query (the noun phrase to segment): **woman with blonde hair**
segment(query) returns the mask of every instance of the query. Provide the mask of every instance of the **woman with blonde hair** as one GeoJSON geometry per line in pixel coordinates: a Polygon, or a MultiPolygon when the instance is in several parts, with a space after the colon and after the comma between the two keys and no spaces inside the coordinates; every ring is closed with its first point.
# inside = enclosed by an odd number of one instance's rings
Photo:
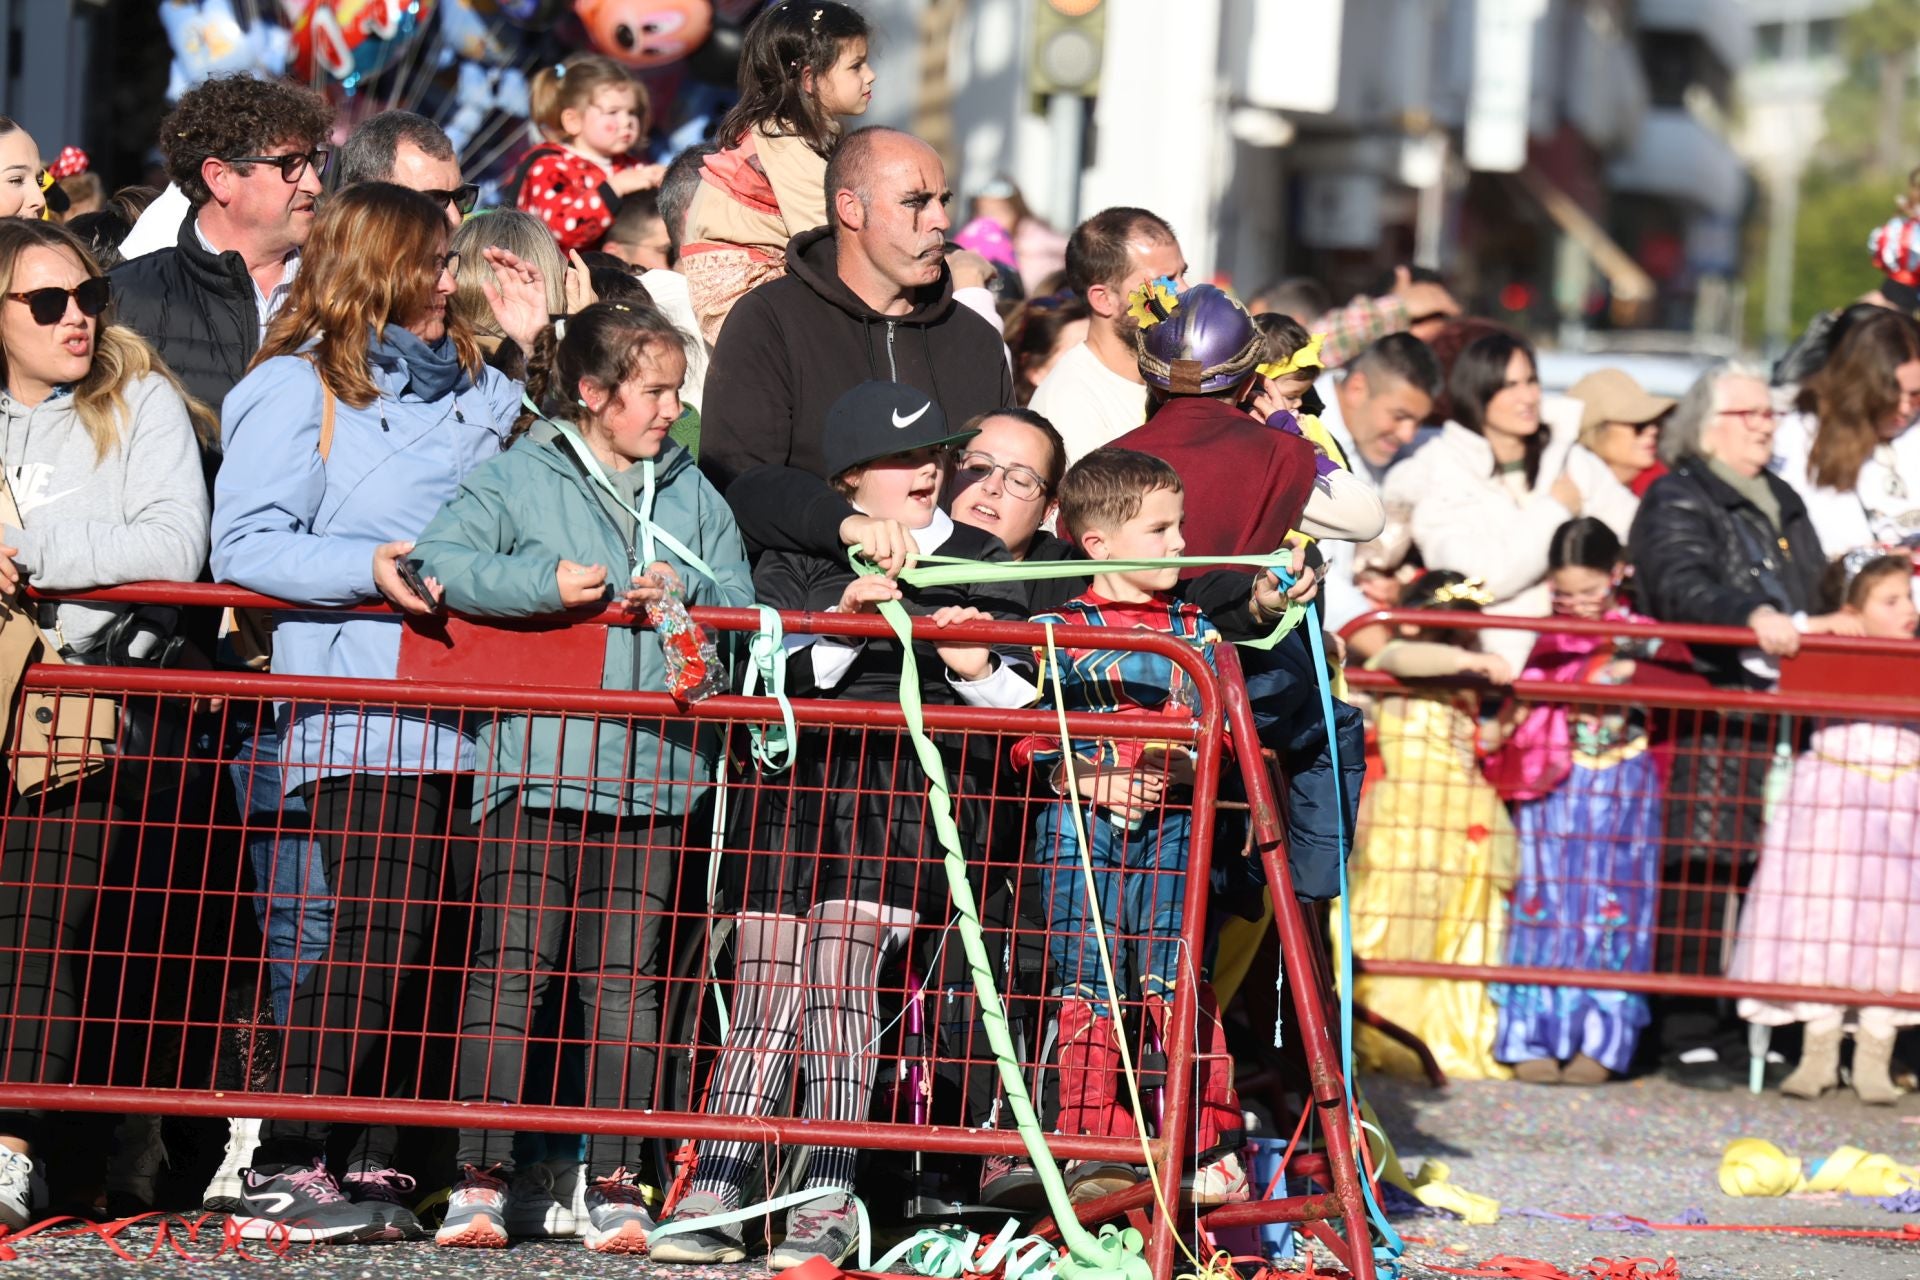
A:
{"type": "MultiPolygon", "coordinates": [[[[6,492],[0,503],[0,591],[15,598],[23,582],[53,591],[77,591],[149,579],[193,580],[206,559],[208,506],[192,407],[180,384],[136,333],[107,322],[108,283],[82,245],[64,228],[42,221],[6,217],[0,223],[0,447],[6,492]]],[[[0,950],[0,1023],[7,1031],[0,1079],[8,1083],[70,1084],[78,1038],[81,978],[61,958],[84,951],[110,841],[127,797],[107,771],[24,787],[15,777],[0,860],[0,919],[26,950],[0,950]]],[[[69,659],[101,661],[146,658],[172,628],[170,613],[129,614],[125,606],[63,604],[37,606],[43,642],[69,659]]],[[[32,1121],[18,1113],[0,1124],[0,1225],[16,1230],[30,1219],[41,1180],[30,1153],[32,1121]]]]}
{"type": "MultiPolygon", "coordinates": [[[[216,578],[315,609],[279,614],[274,641],[275,674],[389,679],[396,673],[400,618],[326,612],[384,599],[401,613],[426,614],[438,608],[437,589],[406,561],[416,537],[471,469],[499,452],[519,411],[522,387],[484,364],[471,327],[450,304],[458,268],[442,208],[418,192],[374,182],[332,196],[317,219],[289,299],[269,329],[252,369],[227,397],[223,413],[224,461],[215,490],[212,563],[216,578]]],[[[431,968],[438,902],[459,900],[471,872],[454,857],[466,819],[453,780],[474,767],[473,741],[456,720],[405,708],[307,706],[282,713],[283,787],[304,799],[336,899],[332,953],[296,987],[283,1058],[283,1091],[333,1096],[376,1094],[419,1067],[423,1041],[394,1018],[406,984],[431,968]]],[[[421,1227],[401,1200],[411,1181],[392,1169],[396,1131],[371,1125],[355,1134],[340,1183],[325,1168],[328,1121],[267,1120],[233,1220],[244,1238],[344,1242],[418,1237],[421,1227]]],[[[507,251],[484,249],[494,280],[482,288],[503,334],[527,348],[547,322],[546,286],[539,272],[507,251]]]]}
{"type": "Polygon", "coordinates": [[[547,225],[533,214],[511,209],[494,209],[469,217],[453,236],[452,245],[460,260],[452,309],[470,326],[487,363],[514,378],[525,379],[528,352],[515,343],[508,342],[495,317],[484,290],[494,277],[482,251],[490,247],[507,251],[538,271],[544,282],[549,316],[567,313],[564,283],[566,263],[547,225]]]}

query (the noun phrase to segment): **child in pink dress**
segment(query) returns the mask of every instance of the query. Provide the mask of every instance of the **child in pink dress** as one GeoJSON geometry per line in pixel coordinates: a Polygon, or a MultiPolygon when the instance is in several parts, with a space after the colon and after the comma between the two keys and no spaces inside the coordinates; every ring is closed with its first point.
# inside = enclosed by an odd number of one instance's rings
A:
{"type": "MultiPolygon", "coordinates": [[[[1808,749],[1795,760],[1789,792],[1767,826],[1756,873],[1743,910],[1729,976],[1741,981],[1900,994],[1920,993],[1920,774],[1920,734],[1896,723],[1829,722],[1812,734],[1808,749]]],[[[1869,637],[1910,638],[1919,619],[1911,594],[1912,564],[1906,555],[1876,555],[1870,550],[1851,553],[1828,571],[1829,598],[1869,637]]],[[[1748,1022],[1769,1027],[1805,1022],[1802,1060],[1780,1088],[1791,1097],[1814,1098],[1838,1084],[1838,1055],[1848,1008],[1836,1003],[1741,999],[1738,1012],[1748,1022]]],[[[1900,1096],[1889,1070],[1896,1030],[1920,1022],[1920,1011],[1864,1004],[1856,1006],[1852,1085],[1863,1103],[1891,1104],[1900,1096]]]]}

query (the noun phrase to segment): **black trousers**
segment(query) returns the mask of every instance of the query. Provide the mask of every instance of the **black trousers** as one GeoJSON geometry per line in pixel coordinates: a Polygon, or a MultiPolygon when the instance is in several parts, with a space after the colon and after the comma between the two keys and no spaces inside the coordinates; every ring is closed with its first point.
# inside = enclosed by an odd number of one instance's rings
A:
{"type": "MultiPolygon", "coordinates": [[[[586,1100],[594,1108],[637,1110],[655,1107],[662,983],[667,962],[666,939],[683,817],[614,816],[565,810],[527,809],[511,803],[494,810],[485,819],[476,896],[476,949],[466,986],[458,1063],[458,1097],[469,1102],[552,1104],[554,1098],[528,1096],[525,1090],[533,1015],[554,980],[569,972],[584,1011],[589,1043],[586,1058],[586,1100]]],[[[647,1168],[645,1138],[589,1134],[585,1157],[594,1177],[647,1168]]],[[[458,1162],[481,1169],[512,1163],[512,1132],[469,1128],[460,1130],[458,1162]]],[[[539,1051],[557,1056],[564,1044],[557,1039],[539,1051]]]]}
{"type": "Polygon", "coordinates": [[[101,773],[77,783],[10,799],[0,853],[0,1030],[1,1079],[9,1083],[68,1084],[73,1080],[91,952],[95,949],[94,923],[119,807],[109,801],[108,774],[101,773]]]}
{"type": "MultiPolygon", "coordinates": [[[[319,1096],[416,1097],[431,1073],[427,1010],[455,1006],[465,985],[459,964],[448,959],[465,956],[465,939],[442,936],[464,932],[472,887],[475,847],[465,801],[451,774],[413,776],[347,775],[330,777],[304,788],[314,837],[325,849],[329,884],[336,901],[332,944],[325,959],[306,972],[294,995],[284,1042],[281,1089],[319,1096]]],[[[270,1172],[327,1154],[334,1126],[323,1120],[268,1119],[254,1166],[270,1172]]],[[[397,1126],[381,1123],[358,1128],[343,1154],[345,1171],[391,1166],[397,1141],[397,1126]]]]}

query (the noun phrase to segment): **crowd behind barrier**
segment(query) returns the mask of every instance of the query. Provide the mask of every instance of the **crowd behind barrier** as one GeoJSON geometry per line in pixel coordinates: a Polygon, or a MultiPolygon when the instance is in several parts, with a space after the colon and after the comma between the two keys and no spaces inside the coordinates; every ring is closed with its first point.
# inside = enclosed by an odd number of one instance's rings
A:
{"type": "MultiPolygon", "coordinates": [[[[443,617],[411,623],[394,680],[38,664],[26,668],[19,714],[108,698],[120,711],[112,734],[35,740],[14,723],[7,765],[76,774],[118,820],[101,835],[96,902],[70,927],[0,948],[8,1058],[0,1096],[16,1107],[333,1121],[336,1150],[381,1126],[434,1124],[495,1133],[485,1141],[537,1150],[548,1132],[614,1144],[654,1187],[668,1187],[695,1141],[743,1146],[759,1188],[799,1185],[811,1153],[837,1142],[865,1153],[861,1182],[881,1214],[970,1199],[974,1157],[1022,1153],[986,1041],[935,850],[902,846],[870,871],[940,909],[861,925],[848,936],[885,954],[868,991],[884,1018],[855,1049],[793,1042],[761,1058],[761,1115],[714,1097],[725,1029],[755,1000],[806,1000],[827,978],[799,963],[742,969],[743,903],[758,868],[738,835],[769,809],[818,812],[823,796],[749,762],[748,726],[778,731],[782,712],[770,699],[723,694],[687,705],[664,693],[608,693],[541,658],[579,631],[598,654],[603,628],[637,623],[612,612],[538,633],[443,617]],[[587,729],[715,732],[735,763],[673,822],[644,824],[636,841],[614,823],[554,823],[536,844],[515,835],[514,800],[479,825],[420,803],[418,766],[357,772],[364,799],[337,822],[234,804],[214,778],[255,727],[289,704],[352,716],[380,707],[402,725],[432,717],[463,729],[538,712],[587,729]],[[410,810],[367,827],[440,842],[436,863],[392,898],[347,901],[320,877],[277,881],[287,864],[241,856],[255,841],[351,841],[368,806],[410,810]],[[327,926],[358,910],[392,917],[395,930],[427,932],[427,963],[396,970],[327,926]],[[342,983],[391,989],[380,1022],[305,1021],[286,990],[342,983]],[[806,1102],[824,1079],[863,1071],[878,1084],[860,1115],[822,1118],[806,1102]],[[646,892],[553,893],[605,859],[635,862],[646,892]],[[537,930],[572,940],[551,963],[507,929],[521,903],[533,906],[537,930]],[[287,947],[266,926],[274,914],[296,918],[287,947]],[[329,1069],[346,1078],[315,1091],[329,1069]]],[[[1149,1130],[1047,1139],[1062,1161],[1156,1162],[1175,1170],[1195,1140],[1202,1059],[1227,1055],[1217,1013],[1202,1001],[1216,863],[1255,861],[1292,905],[1268,767],[1257,753],[1229,767],[1220,744],[1251,722],[1232,655],[1218,677],[1191,646],[1157,634],[1057,627],[1053,642],[1161,654],[1192,682],[1191,716],[1069,714],[1067,730],[1191,758],[1191,799],[1171,792],[1166,811],[1192,829],[1185,872],[1118,866],[1097,876],[1106,945],[1118,972],[1138,971],[1169,947],[1178,980],[1164,993],[1119,1001],[1149,1130]],[[1215,796],[1251,797],[1255,820],[1216,825],[1215,796]],[[1181,899],[1177,930],[1131,904],[1181,899]]],[[[952,798],[968,837],[968,867],[1029,1093],[1052,1128],[1064,1073],[1105,1070],[1104,1106],[1127,1106],[1116,1064],[1069,1056],[1047,1041],[1064,1002],[1053,973],[1087,968],[1100,943],[1085,910],[1060,930],[1046,900],[1063,889],[1025,850],[1037,817],[1055,798],[1005,769],[952,798]]],[[[926,727],[950,758],[1005,759],[1022,736],[1060,732],[1052,711],[931,707],[926,727]]],[[[808,747],[846,753],[902,749],[899,706],[792,698],[793,717],[808,747]]],[[[46,811],[27,790],[0,822],[8,859],[0,888],[22,897],[74,890],[37,856],[51,827],[90,820],[46,811]]],[[[1330,1132],[1320,1194],[1262,1204],[1264,1221],[1341,1217],[1366,1237],[1344,1144],[1330,1132]]],[[[275,602],[228,588],[145,582],[83,595],[91,603],[263,607],[275,602]]],[[[1338,1078],[1318,983],[1294,980],[1326,1106],[1339,1109],[1338,1078]]],[[[629,759],[617,778],[555,775],[552,785],[693,786],[655,761],[629,759]]],[[[787,634],[879,635],[880,619],[790,613],[787,634]]],[[[1045,647],[1038,626],[972,622],[962,638],[1045,647]]],[[[752,610],[699,610],[715,634],[742,639],[765,624],[752,610]]],[[[804,858],[803,879],[825,882],[848,853],[829,836],[804,858]]],[[[1282,932],[1307,974],[1315,965],[1298,911],[1283,910],[1282,932]]],[[[1164,1275],[1180,1216],[1159,1224],[1150,1257],[1164,1275]]],[[[876,798],[905,813],[929,803],[917,786],[876,798]]],[[[481,767],[460,788],[479,795],[494,779],[481,767]]]]}
{"type": "Polygon", "coordinates": [[[1881,286],[1818,320],[1773,373],[1717,362],[1676,402],[1606,368],[1560,393],[1522,334],[1466,314],[1437,271],[1397,266],[1344,305],[1304,278],[1249,293],[1194,284],[1175,228],[1148,208],[1109,207],[1060,235],[996,178],[959,218],[939,153],[903,130],[853,127],[872,99],[868,20],[847,4],[770,4],[743,33],[738,100],[704,142],[672,155],[654,144],[651,94],[619,59],[576,52],[529,75],[526,137],[487,197],[446,129],[407,110],[368,115],[333,156],[334,106],[307,86],[235,75],[184,87],[158,138],[170,188],[106,196],[76,153],[36,177],[35,139],[0,117],[0,595],[31,591],[0,632],[14,793],[0,828],[0,1053],[0,1139],[0,1228],[41,1213],[71,1112],[125,1111],[107,1151],[106,1206],[153,1204],[167,1116],[224,1116],[228,1146],[202,1197],[244,1237],[420,1239],[415,1179],[449,1187],[439,1245],[502,1248],[513,1234],[582,1235],[589,1249],[695,1263],[743,1258],[742,1206],[799,1185],[772,1269],[853,1255],[856,1183],[883,1201],[1035,1208],[1043,1180],[1021,1153],[956,934],[938,846],[958,839],[1008,1006],[1017,1068],[1067,1163],[1062,1186],[1089,1223],[1150,1210],[1143,1154],[1183,1187],[1150,1239],[1158,1280],[1191,1224],[1299,1220],[1361,1277],[1396,1239],[1355,1168],[1353,1098],[1328,1030],[1334,964],[1313,903],[1343,895],[1370,1063],[1586,1085],[1653,1063],[1681,1075],[1804,1024],[1791,1094],[1832,1088],[1847,1027],[1860,1096],[1893,1100],[1892,1036],[1920,1007],[1920,940],[1908,928],[1920,769],[1912,550],[1920,544],[1918,187],[1869,241],[1881,286]],[[1236,1067],[1316,1131],[1291,1198],[1249,1181],[1236,1067]],[[410,1167],[400,1128],[424,1120],[455,1131],[410,1167]],[[1114,978],[1089,947],[1089,890],[1102,907],[1114,978]],[[1316,595],[1337,659],[1293,623],[1316,595]],[[929,774],[945,774],[957,837],[929,811],[929,774]]]}
{"type": "MultiPolygon", "coordinates": [[[[1758,1029],[1844,1015],[1867,1037],[1909,1024],[1920,1007],[1920,922],[1912,914],[1920,870],[1920,642],[1809,636],[1774,690],[1734,691],[1693,680],[1577,684],[1533,672],[1500,687],[1479,678],[1398,678],[1379,671],[1348,672],[1349,689],[1373,703],[1378,728],[1353,862],[1354,948],[1363,973],[1355,999],[1424,1041],[1440,1071],[1467,1077],[1538,1073],[1538,1063],[1589,1060],[1609,1073],[1625,1072],[1663,1047],[1643,1044],[1654,1002],[1684,996],[1736,1001],[1740,1018],[1758,1029]],[[1451,737],[1410,728],[1431,707],[1456,716],[1451,737]],[[1702,820],[1733,806],[1741,822],[1702,820]]],[[[1387,610],[1352,623],[1475,633],[1517,627],[1601,644],[1601,661],[1669,646],[1739,645],[1753,636],[1737,628],[1387,610]]],[[[1389,1038],[1372,1033],[1357,1047],[1362,1061],[1405,1069],[1425,1067],[1389,1038]]]]}

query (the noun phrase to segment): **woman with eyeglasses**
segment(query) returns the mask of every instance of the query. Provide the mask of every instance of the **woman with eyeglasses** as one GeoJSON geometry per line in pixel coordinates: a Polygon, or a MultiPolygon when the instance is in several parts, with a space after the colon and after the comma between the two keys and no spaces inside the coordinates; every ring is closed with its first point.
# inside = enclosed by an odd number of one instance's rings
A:
{"type": "MultiPolygon", "coordinates": [[[[1778,680],[1779,660],[1798,652],[1801,634],[1862,634],[1860,622],[1843,614],[1816,615],[1826,558],[1807,505],[1787,482],[1767,470],[1775,450],[1776,420],[1764,374],[1724,361],[1704,372],[1672,412],[1661,438],[1661,453],[1671,470],[1647,491],[1628,539],[1639,610],[1663,622],[1751,628],[1758,642],[1752,647],[1691,645],[1694,667],[1713,685],[1745,691],[1767,690],[1778,680]]],[[[1678,717],[1665,818],[1664,881],[1685,888],[1663,894],[1654,972],[1723,972],[1726,907],[1752,872],[1764,821],[1763,795],[1784,725],[1774,716],[1733,710],[1689,712],[1678,717]]],[[[1733,1023],[1696,1002],[1656,1002],[1654,1030],[1676,1079],[1722,1087],[1745,1080],[1744,1066],[1719,1056],[1745,1039],[1733,1023]]]]}
{"type": "Polygon", "coordinates": [[[1804,500],[1824,550],[1836,556],[1856,548],[1879,545],[1911,551],[1920,546],[1920,432],[1912,428],[1920,412],[1920,325],[1903,312],[1880,307],[1849,308],[1835,324],[1835,345],[1826,363],[1803,383],[1793,411],[1781,418],[1775,438],[1775,470],[1804,500]]]}
{"type": "MultiPolygon", "coordinates": [[[[55,224],[11,217],[0,221],[0,445],[6,493],[0,505],[0,591],[17,607],[21,585],[71,592],[149,579],[193,580],[206,560],[208,508],[193,417],[182,386],[135,333],[104,321],[108,284],[75,236],[55,224]]],[[[67,1084],[74,1070],[82,980],[71,957],[87,949],[109,843],[127,797],[108,772],[94,772],[72,783],[9,793],[0,871],[0,922],[29,951],[0,950],[0,1028],[5,1083],[67,1084]]],[[[127,609],[113,605],[29,605],[46,645],[75,659],[104,648],[127,609]]],[[[30,1120],[0,1117],[0,1223],[16,1229],[29,1219],[40,1178],[29,1154],[30,1120]]]]}
{"type": "MultiPolygon", "coordinates": [[[[448,308],[458,267],[442,210],[428,196],[388,184],[363,184],[334,195],[318,218],[287,305],[270,330],[253,369],[226,399],[223,417],[224,460],[215,491],[212,566],[217,578],[314,609],[279,614],[272,657],[275,674],[393,678],[401,637],[399,617],[325,612],[384,600],[400,613],[427,614],[439,608],[436,586],[407,561],[417,536],[473,467],[498,454],[519,414],[522,386],[484,365],[469,325],[448,308]]],[[[285,1092],[341,1096],[415,1088],[427,1042],[395,1010],[458,1007],[459,982],[418,994],[434,963],[438,903],[460,901],[471,889],[470,825],[454,779],[475,766],[471,725],[406,708],[302,705],[283,713],[280,734],[284,789],[303,798],[336,900],[332,950],[296,987],[282,1059],[285,1092]]],[[[412,1182],[393,1170],[396,1131],[369,1125],[355,1132],[338,1183],[323,1161],[332,1126],[323,1121],[268,1120],[239,1196],[243,1237],[343,1242],[416,1237],[421,1229],[402,1201],[412,1182]]],[[[486,250],[495,280],[485,291],[502,332],[527,347],[547,322],[546,288],[538,273],[508,253],[486,250]]]]}
{"type": "Polygon", "coordinates": [[[0,116],[0,218],[41,219],[47,206],[41,158],[35,141],[20,125],[8,117],[0,116]]]}

